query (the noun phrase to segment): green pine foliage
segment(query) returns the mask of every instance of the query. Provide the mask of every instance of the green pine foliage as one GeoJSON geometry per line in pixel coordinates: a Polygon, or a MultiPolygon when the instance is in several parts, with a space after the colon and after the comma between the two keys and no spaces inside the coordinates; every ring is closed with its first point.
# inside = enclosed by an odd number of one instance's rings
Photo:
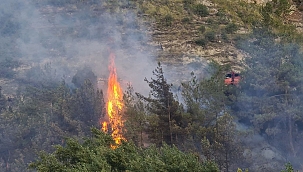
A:
{"type": "Polygon", "coordinates": [[[236,130],[233,118],[229,113],[230,112],[228,108],[229,100],[225,93],[227,89],[224,85],[221,75],[227,69],[213,62],[212,69],[212,77],[210,78],[199,81],[194,75],[191,81],[182,84],[182,96],[187,108],[184,116],[184,121],[187,133],[187,147],[198,152],[203,155],[209,160],[214,160],[219,164],[219,169],[229,171],[231,164],[238,161],[241,157],[241,143],[237,137],[239,133],[236,130]]]}
{"type": "Polygon", "coordinates": [[[280,172],[295,172],[295,171],[292,165],[290,164],[292,163],[286,163],[285,165],[285,169],[280,172]]]}
{"type": "Polygon", "coordinates": [[[135,94],[132,86],[130,84],[124,95],[124,100],[123,102],[125,107],[123,116],[125,121],[124,124],[124,135],[127,140],[132,141],[135,145],[140,147],[144,145],[144,141],[146,142],[148,141],[143,138],[146,130],[148,116],[147,118],[147,111],[146,106],[135,94]]]}
{"type": "Polygon", "coordinates": [[[112,171],[131,171],[135,172],[148,171],[161,171],[165,172],[172,171],[195,172],[205,171],[206,172],[217,172],[219,171],[215,163],[209,161],[199,162],[198,158],[192,154],[179,151],[176,147],[171,147],[165,144],[159,148],[152,146],[148,148],[139,148],[132,144],[124,141],[120,146],[115,149],[111,149],[110,145],[114,142],[111,137],[95,128],[92,128],[92,138],[86,138],[82,144],[73,139],[68,139],[65,146],[56,146],[56,150],[52,153],[41,152],[38,160],[30,164],[29,167],[38,171],[45,172],[68,171],[105,171],[103,172],[112,171]]]}
{"type": "Polygon", "coordinates": [[[138,93],[137,94],[138,97],[147,103],[147,108],[149,115],[150,120],[148,128],[149,132],[149,136],[158,146],[164,142],[170,145],[178,143],[178,139],[182,140],[183,135],[182,132],[183,128],[182,121],[182,108],[179,103],[179,102],[175,100],[174,96],[171,90],[172,85],[167,83],[165,76],[164,78],[163,68],[159,62],[157,68],[152,72],[155,77],[150,79],[152,80],[145,79],[151,89],[150,93],[148,97],[146,97],[138,93]]]}
{"type": "Polygon", "coordinates": [[[20,169],[26,169],[27,163],[36,159],[36,152],[42,150],[49,152],[54,150],[51,145],[64,144],[66,137],[80,138],[89,135],[91,126],[99,127],[99,119],[103,112],[104,106],[103,93],[99,90],[95,90],[91,82],[87,81],[80,89],[72,90],[64,81],[56,82],[52,79],[47,77],[43,78],[48,82],[37,81],[23,89],[20,88],[18,95],[5,102],[10,107],[3,109],[1,116],[0,129],[5,134],[1,136],[1,140],[0,147],[3,149],[0,154],[0,160],[5,162],[1,164],[1,169],[5,169],[9,171],[20,171],[20,169]]]}

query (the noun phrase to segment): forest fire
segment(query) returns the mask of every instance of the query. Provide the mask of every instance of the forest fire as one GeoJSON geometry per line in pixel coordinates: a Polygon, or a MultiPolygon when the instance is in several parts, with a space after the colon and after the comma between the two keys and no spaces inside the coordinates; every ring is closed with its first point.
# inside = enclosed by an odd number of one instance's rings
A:
{"type": "MultiPolygon", "coordinates": [[[[109,120],[107,123],[106,121],[102,123],[102,130],[105,132],[111,133],[112,136],[116,144],[117,145],[121,144],[121,141],[125,139],[122,134],[123,122],[121,114],[121,112],[123,108],[123,101],[122,103],[123,94],[122,90],[118,81],[117,76],[115,64],[114,59],[115,61],[115,54],[111,52],[109,57],[110,59],[109,68],[109,72],[110,72],[108,80],[107,97],[107,116],[109,120]]],[[[114,145],[113,148],[115,147],[114,145]]]]}

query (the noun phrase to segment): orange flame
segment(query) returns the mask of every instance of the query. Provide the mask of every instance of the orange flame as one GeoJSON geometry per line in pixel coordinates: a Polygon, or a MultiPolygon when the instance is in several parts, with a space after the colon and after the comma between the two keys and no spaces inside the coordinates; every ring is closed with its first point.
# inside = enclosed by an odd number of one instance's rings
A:
{"type": "MultiPolygon", "coordinates": [[[[123,97],[123,93],[117,78],[116,68],[114,63],[115,55],[114,53],[110,53],[110,57],[109,72],[110,72],[108,80],[107,97],[107,113],[109,120],[109,125],[107,122],[103,122],[102,125],[102,130],[105,132],[109,132],[109,127],[108,129],[109,126],[111,130],[111,134],[116,144],[117,145],[121,144],[121,141],[125,139],[122,134],[123,122],[121,114],[121,112],[123,108],[123,103],[122,101],[123,97]]],[[[111,147],[115,148],[115,145],[111,147]]]]}

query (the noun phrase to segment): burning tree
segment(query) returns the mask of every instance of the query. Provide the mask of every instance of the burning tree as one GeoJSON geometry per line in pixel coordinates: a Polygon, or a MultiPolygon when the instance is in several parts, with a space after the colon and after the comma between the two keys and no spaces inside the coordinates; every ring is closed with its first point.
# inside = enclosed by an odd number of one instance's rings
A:
{"type": "Polygon", "coordinates": [[[115,58],[115,54],[111,52],[109,58],[110,58],[109,71],[110,72],[108,80],[107,97],[107,114],[106,118],[108,118],[107,121],[102,122],[102,130],[105,132],[110,132],[114,140],[117,145],[121,144],[121,141],[125,139],[122,134],[123,122],[121,114],[121,112],[123,108],[123,94],[122,89],[119,83],[117,78],[117,74],[114,60],[115,58]]]}

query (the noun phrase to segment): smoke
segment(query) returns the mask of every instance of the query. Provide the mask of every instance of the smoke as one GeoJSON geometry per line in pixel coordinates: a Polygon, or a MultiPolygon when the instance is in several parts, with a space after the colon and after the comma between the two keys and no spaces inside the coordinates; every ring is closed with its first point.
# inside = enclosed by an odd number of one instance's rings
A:
{"type": "MultiPolygon", "coordinates": [[[[30,68],[47,64],[51,64],[52,70],[56,70],[56,76],[58,80],[64,78],[66,82],[71,84],[71,80],[77,71],[85,67],[90,67],[97,76],[101,78],[107,79],[108,73],[108,59],[109,51],[115,52],[116,56],[115,62],[117,67],[117,73],[125,89],[126,83],[130,83],[137,92],[147,92],[148,86],[144,81],[145,77],[149,78],[156,66],[156,60],[153,54],[153,47],[150,47],[147,43],[150,39],[146,28],[131,9],[121,9],[106,1],[92,1],[88,3],[65,3],[65,1],[45,1],[41,2],[13,0],[14,1],[4,1],[1,5],[1,18],[8,16],[12,19],[8,20],[13,23],[15,35],[13,38],[14,45],[19,53],[18,57],[23,65],[23,69],[17,74],[17,78],[25,77],[24,73],[30,68]],[[26,70],[24,66],[28,66],[26,70]]],[[[2,35],[7,35],[10,33],[2,33],[2,35]]]]}
{"type": "MultiPolygon", "coordinates": [[[[38,1],[34,0],[30,1],[13,0],[4,2],[1,6],[1,16],[10,16],[11,27],[8,31],[15,32],[14,37],[10,36],[11,47],[5,48],[9,50],[14,48],[13,55],[7,53],[11,57],[17,57],[23,65],[15,77],[27,80],[26,76],[32,75],[30,69],[36,66],[43,68],[46,64],[50,64],[57,81],[64,79],[66,83],[72,85],[72,78],[77,72],[85,67],[91,68],[97,77],[106,80],[108,76],[108,61],[109,51],[115,52],[116,56],[115,62],[117,67],[117,71],[118,77],[124,89],[130,84],[133,86],[135,91],[146,95],[150,89],[144,79],[153,77],[151,72],[157,67],[156,48],[150,45],[151,40],[151,36],[144,24],[137,16],[136,11],[131,8],[119,8],[125,6],[131,6],[130,2],[126,1],[119,4],[113,4],[107,1],[92,1],[88,2],[58,1],[52,0],[38,1]]],[[[196,57],[182,57],[183,61],[177,64],[163,64],[164,72],[169,83],[173,83],[175,91],[181,83],[191,78],[191,71],[200,78],[205,76],[205,69],[208,63],[196,57]]],[[[8,33],[4,33],[1,35],[8,35],[8,33]]]]}
{"type": "Polygon", "coordinates": [[[236,107],[234,112],[244,124],[254,129],[255,135],[251,138],[257,142],[250,144],[248,141],[246,146],[255,147],[264,147],[267,145],[276,154],[281,154],[273,158],[272,162],[286,163],[288,160],[294,165],[295,169],[301,168],[302,162],[301,146],[302,140],[300,136],[303,132],[295,123],[301,123],[301,116],[298,112],[302,111],[301,107],[302,101],[302,63],[302,53],[298,45],[291,43],[280,42],[275,35],[271,34],[265,30],[259,30],[254,32],[249,40],[243,40],[238,42],[237,46],[250,54],[251,58],[246,59],[247,69],[243,73],[243,80],[241,83],[240,93],[237,99],[236,107]],[[262,137],[265,140],[255,139],[256,135],[262,137]],[[281,156],[285,158],[276,158],[281,156]]]}

